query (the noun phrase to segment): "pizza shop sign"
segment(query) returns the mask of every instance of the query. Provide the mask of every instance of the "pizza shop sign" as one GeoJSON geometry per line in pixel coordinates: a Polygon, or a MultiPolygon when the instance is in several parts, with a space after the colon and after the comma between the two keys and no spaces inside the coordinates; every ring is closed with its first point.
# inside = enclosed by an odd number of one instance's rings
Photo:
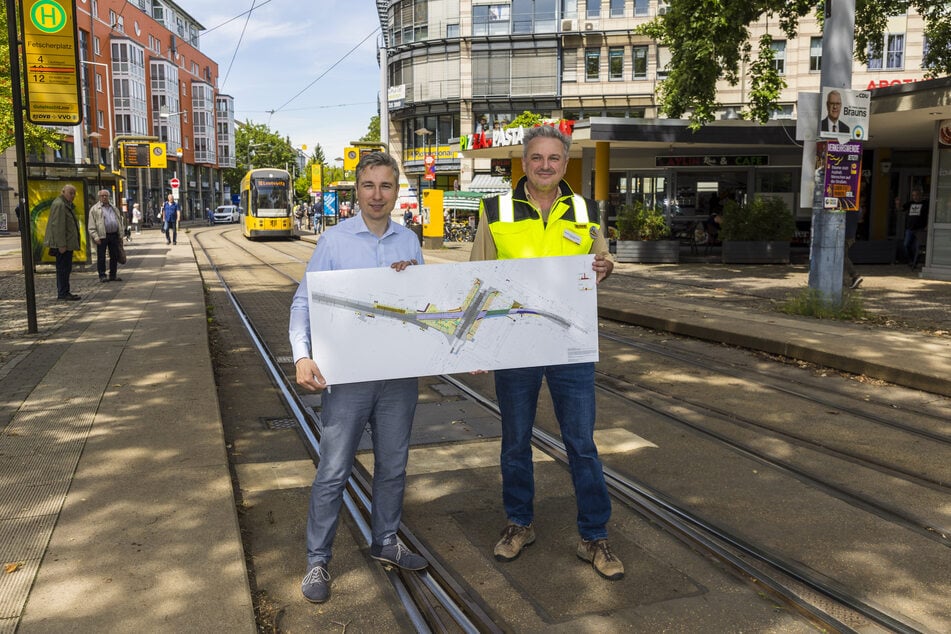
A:
{"type": "MultiPolygon", "coordinates": [[[[488,148],[519,145],[523,143],[525,128],[521,127],[495,130],[468,135],[460,136],[460,151],[488,148]]],[[[575,121],[562,119],[543,122],[539,125],[547,125],[558,128],[561,132],[570,137],[572,134],[575,121]]]]}

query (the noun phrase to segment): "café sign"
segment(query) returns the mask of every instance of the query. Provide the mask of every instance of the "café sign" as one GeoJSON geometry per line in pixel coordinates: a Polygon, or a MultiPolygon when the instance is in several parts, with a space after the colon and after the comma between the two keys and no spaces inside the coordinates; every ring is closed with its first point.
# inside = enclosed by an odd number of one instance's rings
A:
{"type": "Polygon", "coordinates": [[[660,167],[721,167],[744,166],[766,166],[770,163],[768,155],[695,155],[691,156],[655,156],[655,166],[660,167]]]}

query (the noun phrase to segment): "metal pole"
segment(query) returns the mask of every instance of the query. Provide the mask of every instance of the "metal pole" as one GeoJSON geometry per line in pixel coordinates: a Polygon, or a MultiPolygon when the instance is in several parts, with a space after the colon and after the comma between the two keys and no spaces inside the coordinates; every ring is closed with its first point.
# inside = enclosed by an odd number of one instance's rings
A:
{"type": "Polygon", "coordinates": [[[14,124],[15,128],[16,160],[18,176],[18,201],[21,211],[20,233],[21,239],[21,257],[23,266],[27,307],[28,333],[33,334],[38,333],[34,279],[34,264],[33,260],[30,215],[27,201],[28,181],[25,140],[23,116],[24,112],[21,93],[21,80],[19,51],[20,41],[17,30],[18,18],[15,0],[6,0],[6,10],[7,14],[9,51],[14,124]]]}
{"type": "MultiPolygon", "coordinates": [[[[824,209],[821,196],[815,196],[813,207],[809,287],[817,290],[823,301],[839,306],[842,302],[842,283],[844,260],[844,214],[824,209]]],[[[855,0],[827,0],[823,36],[820,86],[851,89],[855,12],[855,0]]]]}

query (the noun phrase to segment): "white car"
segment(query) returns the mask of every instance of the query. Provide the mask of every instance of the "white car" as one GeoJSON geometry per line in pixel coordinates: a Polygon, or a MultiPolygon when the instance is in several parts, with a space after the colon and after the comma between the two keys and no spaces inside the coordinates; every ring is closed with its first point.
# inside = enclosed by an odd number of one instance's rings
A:
{"type": "Polygon", "coordinates": [[[224,205],[216,208],[213,215],[213,224],[230,223],[239,223],[240,208],[233,205],[224,205]]]}

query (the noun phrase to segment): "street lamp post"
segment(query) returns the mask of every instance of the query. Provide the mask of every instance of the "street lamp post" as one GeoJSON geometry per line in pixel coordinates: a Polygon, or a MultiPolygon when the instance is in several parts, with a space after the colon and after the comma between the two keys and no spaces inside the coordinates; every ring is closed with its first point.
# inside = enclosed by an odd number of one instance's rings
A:
{"type": "MultiPolygon", "coordinates": [[[[335,224],[339,224],[341,203],[339,194],[340,194],[339,188],[335,194],[335,201],[336,203],[334,212],[335,220],[335,224]]],[[[344,161],[343,157],[336,157],[334,161],[341,175],[341,179],[345,179],[345,174],[343,171],[343,167],[344,161]]]]}
{"type": "MultiPolygon", "coordinates": [[[[106,115],[109,124],[107,128],[109,143],[109,147],[107,156],[110,170],[114,170],[114,156],[113,152],[114,126],[114,120],[113,111],[114,105],[111,98],[111,81],[109,64],[91,61],[81,60],[80,63],[84,65],[99,66],[106,68],[106,73],[105,71],[107,103],[106,115]]],[[[101,136],[95,130],[87,136],[91,138],[101,136]]],[[[101,149],[101,142],[97,142],[97,148],[101,149]]],[[[91,89],[95,89],[95,82],[93,82],[91,89]]],[[[98,104],[93,104],[96,109],[98,104]]],[[[98,119],[96,123],[98,127],[98,119]]],[[[93,72],[94,77],[96,72],[93,72]]]]}

